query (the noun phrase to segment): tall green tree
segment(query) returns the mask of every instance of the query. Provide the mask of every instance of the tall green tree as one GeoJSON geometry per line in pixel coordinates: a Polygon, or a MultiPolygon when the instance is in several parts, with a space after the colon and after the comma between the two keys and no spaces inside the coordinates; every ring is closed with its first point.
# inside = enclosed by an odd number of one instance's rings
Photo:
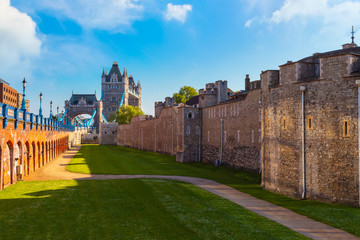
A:
{"type": "Polygon", "coordinates": [[[115,114],[111,114],[109,117],[109,122],[115,121],[116,122],[120,124],[126,124],[131,122],[132,117],[140,115],[144,115],[143,111],[138,107],[136,106],[126,105],[128,106],[122,105],[115,114]]]}
{"type": "Polygon", "coordinates": [[[194,96],[198,95],[196,89],[190,86],[185,86],[181,88],[180,89],[178,93],[174,93],[173,96],[174,97],[176,102],[179,103],[185,103],[191,98],[194,96]]]}

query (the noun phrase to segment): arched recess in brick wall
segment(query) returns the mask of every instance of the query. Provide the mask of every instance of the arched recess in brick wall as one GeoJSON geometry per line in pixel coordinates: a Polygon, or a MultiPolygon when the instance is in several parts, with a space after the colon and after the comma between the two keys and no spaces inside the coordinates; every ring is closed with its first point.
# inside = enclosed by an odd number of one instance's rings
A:
{"type": "Polygon", "coordinates": [[[42,142],[41,145],[41,166],[44,166],[45,164],[45,151],[44,142],[42,142]]]}
{"type": "Polygon", "coordinates": [[[56,144],[56,140],[53,141],[54,154],[54,158],[56,158],[57,154],[56,144]]]}
{"type": "Polygon", "coordinates": [[[45,163],[49,162],[48,161],[48,143],[46,142],[44,143],[45,155],[45,163]]]}
{"type": "Polygon", "coordinates": [[[51,143],[51,149],[52,159],[56,158],[55,157],[55,151],[54,153],[55,149],[54,151],[54,145],[52,140],[51,143]]]}
{"type": "Polygon", "coordinates": [[[54,157],[53,149],[53,145],[52,141],[49,142],[50,148],[50,159],[51,161],[54,157]]]}
{"type": "Polygon", "coordinates": [[[17,146],[18,151],[18,155],[16,157],[15,155],[15,161],[16,159],[17,158],[19,158],[15,162],[15,173],[16,181],[20,180],[22,176],[23,173],[20,171],[23,169],[20,169],[23,164],[23,158],[24,160],[23,154],[24,156],[23,151],[23,147],[21,141],[18,141],[17,146]],[[19,166],[19,168],[20,172],[16,172],[17,170],[17,166],[19,166]]]}
{"type": "Polygon", "coordinates": [[[25,157],[24,161],[24,165],[23,168],[24,166],[23,172],[24,170],[24,175],[29,175],[30,171],[30,145],[28,141],[25,144],[25,152],[24,157],[25,157]]]}
{"type": "Polygon", "coordinates": [[[3,179],[3,160],[2,149],[0,145],[0,181],[1,187],[0,185],[0,190],[3,189],[4,184],[3,179]]]}
{"type": "Polygon", "coordinates": [[[36,147],[35,142],[32,142],[32,148],[31,155],[33,162],[32,160],[33,170],[34,172],[36,169],[36,147]]]}
{"type": "Polygon", "coordinates": [[[47,142],[45,143],[46,157],[46,163],[50,162],[49,161],[49,143],[47,142]]]}
{"type": "Polygon", "coordinates": [[[41,145],[41,166],[44,166],[45,164],[45,149],[44,142],[42,142],[41,145]]]}
{"type": "Polygon", "coordinates": [[[54,140],[55,156],[56,158],[58,154],[58,151],[57,140],[54,140]]]}
{"type": "Polygon", "coordinates": [[[14,152],[14,147],[12,142],[10,141],[8,141],[4,152],[4,170],[3,174],[4,178],[4,186],[8,186],[7,185],[12,183],[14,178],[13,174],[14,170],[13,172],[14,152]]]}
{"type": "Polygon", "coordinates": [[[36,148],[37,152],[37,168],[40,168],[41,166],[41,149],[40,142],[37,142],[37,150],[36,148]]]}

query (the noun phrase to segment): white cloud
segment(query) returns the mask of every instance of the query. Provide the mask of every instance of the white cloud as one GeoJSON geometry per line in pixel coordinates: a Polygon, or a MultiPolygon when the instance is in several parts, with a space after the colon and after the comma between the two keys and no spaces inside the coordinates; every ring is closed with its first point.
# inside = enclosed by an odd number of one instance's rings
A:
{"type": "Polygon", "coordinates": [[[192,11],[192,5],[187,4],[179,5],[174,5],[170,3],[168,3],[167,6],[167,8],[164,15],[165,20],[169,21],[172,20],[176,20],[182,23],[183,23],[186,21],[187,15],[188,12],[192,11]]]}
{"type": "Polygon", "coordinates": [[[244,25],[246,25],[244,26],[248,28],[251,27],[252,22],[253,24],[254,18],[247,20],[244,25]]]}
{"type": "Polygon", "coordinates": [[[286,22],[297,18],[306,17],[314,17],[318,16],[325,15],[329,7],[327,1],[327,0],[286,0],[282,7],[274,12],[273,13],[270,21],[275,23],[286,22]]]}
{"type": "Polygon", "coordinates": [[[356,23],[360,21],[360,2],[356,2],[348,0],[342,0],[344,1],[336,0],[315,0],[286,0],[283,5],[280,9],[273,12],[270,22],[275,23],[287,22],[301,20],[307,22],[317,18],[321,20],[323,24],[328,25],[343,26],[347,23],[347,28],[356,23]]]}
{"type": "Polygon", "coordinates": [[[300,26],[308,26],[317,29],[311,36],[315,40],[323,39],[327,37],[334,37],[341,38],[338,40],[345,41],[350,40],[350,34],[351,26],[354,25],[355,31],[360,28],[358,24],[360,21],[360,2],[349,0],[285,0],[281,8],[273,12],[271,18],[268,19],[269,24],[291,23],[293,27],[300,26]]]}
{"type": "Polygon", "coordinates": [[[0,68],[0,72],[4,72],[9,70],[9,68],[17,67],[21,64],[22,69],[29,65],[29,58],[40,55],[41,42],[36,35],[36,24],[27,14],[20,12],[15,8],[10,5],[10,0],[0,0],[0,68]]]}
{"type": "Polygon", "coordinates": [[[73,20],[85,28],[93,28],[121,32],[130,27],[133,22],[142,18],[143,12],[143,6],[136,0],[109,0],[105,1],[101,0],[62,0],[56,1],[40,0],[38,7],[40,8],[53,10],[56,15],[65,17],[73,20]]]}

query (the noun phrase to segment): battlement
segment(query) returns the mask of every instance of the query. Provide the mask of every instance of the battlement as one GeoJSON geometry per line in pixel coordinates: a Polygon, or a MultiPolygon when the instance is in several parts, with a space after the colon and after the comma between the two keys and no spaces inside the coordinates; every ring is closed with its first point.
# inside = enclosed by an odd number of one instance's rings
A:
{"type": "Polygon", "coordinates": [[[294,62],[292,61],[288,61],[284,64],[279,66],[279,71],[275,70],[270,70],[266,71],[261,74],[261,79],[263,82],[265,88],[270,88],[292,83],[308,82],[330,78],[335,74],[344,77],[356,76],[360,74],[360,48],[354,43],[343,44],[342,49],[323,53],[315,53],[312,55],[294,62]]]}
{"type": "Polygon", "coordinates": [[[228,89],[226,80],[219,80],[214,83],[207,83],[205,88],[203,89],[199,89],[199,107],[201,108],[215,105],[225,101],[228,99],[229,91],[232,93],[232,91],[228,89]]]}
{"type": "Polygon", "coordinates": [[[199,89],[198,91],[200,96],[201,95],[216,95],[218,91],[218,89],[214,87],[208,87],[208,83],[207,86],[205,89],[199,89]]]}
{"type": "Polygon", "coordinates": [[[245,83],[245,90],[248,91],[257,89],[261,89],[261,80],[252,81],[251,83],[249,75],[250,74],[246,74],[245,83]]]}
{"type": "Polygon", "coordinates": [[[162,109],[176,105],[175,104],[175,98],[173,97],[166,97],[164,103],[163,101],[159,101],[155,102],[155,117],[159,117],[160,113],[162,110],[162,109]]]}
{"type": "Polygon", "coordinates": [[[261,81],[263,89],[272,88],[279,86],[279,82],[280,78],[279,75],[280,71],[278,70],[266,70],[268,71],[263,71],[260,76],[261,81]]]}

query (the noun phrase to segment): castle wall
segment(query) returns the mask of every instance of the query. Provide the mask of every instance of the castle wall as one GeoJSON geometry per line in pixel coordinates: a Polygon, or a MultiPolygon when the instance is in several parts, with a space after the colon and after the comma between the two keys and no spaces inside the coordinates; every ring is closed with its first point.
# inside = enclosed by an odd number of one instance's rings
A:
{"type": "Polygon", "coordinates": [[[294,63],[280,67],[280,86],[268,86],[265,82],[270,82],[267,75],[262,75],[263,85],[263,107],[262,111],[263,117],[263,164],[262,185],[269,190],[300,198],[302,193],[302,104],[300,86],[306,86],[305,97],[305,155],[306,197],[311,199],[352,204],[357,203],[359,194],[358,151],[358,94],[355,82],[356,77],[349,76],[348,55],[320,58],[320,78],[313,81],[299,81],[296,77],[294,63]],[[349,136],[344,136],[344,120],[349,121],[349,136]],[[312,127],[308,123],[310,118],[312,127]],[[286,123],[284,128],[284,118],[286,123]]]}
{"type": "Polygon", "coordinates": [[[144,116],[138,116],[133,118],[130,124],[120,125],[119,124],[117,137],[118,145],[131,147],[144,150],[156,152],[166,153],[174,155],[178,152],[182,152],[183,147],[182,142],[183,138],[182,137],[183,130],[182,125],[182,115],[183,109],[175,107],[170,107],[162,110],[159,118],[149,119],[151,120],[145,120],[144,116]]]}
{"type": "Polygon", "coordinates": [[[260,117],[260,107],[259,102],[261,98],[261,90],[254,90],[249,92],[245,100],[241,100],[230,102],[208,107],[202,109],[202,161],[213,163],[221,158],[221,119],[223,122],[223,143],[222,164],[232,167],[244,169],[252,171],[260,171],[260,130],[261,126],[260,117]]]}
{"type": "Polygon", "coordinates": [[[100,145],[116,145],[117,143],[117,137],[118,123],[101,123],[100,143],[100,145]]]}

